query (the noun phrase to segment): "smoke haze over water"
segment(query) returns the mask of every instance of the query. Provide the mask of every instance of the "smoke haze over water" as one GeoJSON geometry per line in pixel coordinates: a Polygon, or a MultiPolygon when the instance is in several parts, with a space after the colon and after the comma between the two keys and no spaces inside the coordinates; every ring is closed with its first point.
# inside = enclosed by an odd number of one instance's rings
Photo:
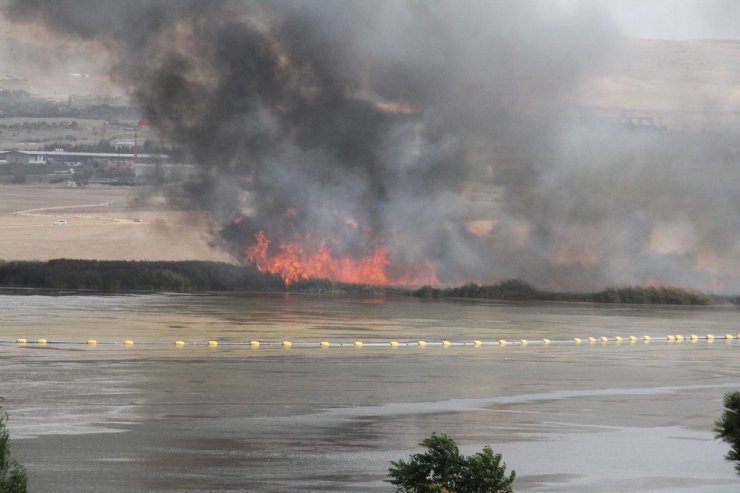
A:
{"type": "Polygon", "coordinates": [[[186,150],[203,172],[172,199],[209,212],[221,242],[241,260],[261,229],[275,242],[302,237],[310,248],[327,247],[337,256],[366,256],[381,243],[387,247],[391,273],[421,273],[431,264],[442,283],[485,282],[518,277],[544,288],[578,290],[621,284],[657,283],[740,292],[740,203],[738,153],[732,133],[703,133],[631,126],[602,118],[582,105],[582,92],[592,81],[612,73],[625,52],[623,40],[605,12],[590,2],[562,7],[546,2],[359,1],[287,2],[128,0],[26,0],[9,2],[4,13],[17,22],[41,22],[57,34],[95,41],[109,54],[112,78],[128,91],[164,139],[186,150]]]}

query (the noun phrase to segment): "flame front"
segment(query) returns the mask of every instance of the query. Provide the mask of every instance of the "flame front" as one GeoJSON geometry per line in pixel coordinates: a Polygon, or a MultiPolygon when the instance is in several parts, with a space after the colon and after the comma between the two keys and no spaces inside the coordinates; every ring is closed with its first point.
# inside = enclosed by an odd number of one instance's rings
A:
{"type": "Polygon", "coordinates": [[[391,263],[388,256],[387,247],[380,241],[371,254],[360,258],[346,257],[336,257],[326,245],[321,244],[315,252],[306,251],[302,237],[290,242],[281,242],[275,251],[270,251],[270,241],[262,230],[255,235],[256,243],[245,251],[248,262],[254,264],[259,271],[279,275],[288,286],[296,281],[311,279],[328,279],[333,281],[357,284],[388,285],[407,285],[440,284],[434,271],[429,265],[425,266],[426,272],[412,275],[388,275],[388,268],[391,263]]]}

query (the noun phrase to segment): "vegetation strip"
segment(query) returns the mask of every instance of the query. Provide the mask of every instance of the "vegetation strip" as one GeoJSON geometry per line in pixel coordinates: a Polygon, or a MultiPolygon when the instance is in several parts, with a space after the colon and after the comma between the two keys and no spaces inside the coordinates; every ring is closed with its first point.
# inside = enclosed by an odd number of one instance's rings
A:
{"type": "Polygon", "coordinates": [[[175,293],[222,292],[293,292],[323,294],[343,294],[377,296],[390,295],[413,296],[426,299],[486,299],[523,302],[547,301],[640,304],[704,305],[715,303],[727,303],[740,304],[740,297],[711,295],[692,290],[667,286],[649,287],[630,286],[612,287],[593,293],[571,293],[540,291],[522,280],[514,279],[491,285],[468,284],[463,286],[445,288],[426,286],[414,288],[342,283],[321,279],[300,280],[288,286],[277,276],[259,271],[253,266],[242,266],[220,262],[200,261],[109,261],[66,259],[43,261],[0,261],[0,289],[23,289],[50,290],[55,292],[128,293],[170,292],[175,293]]]}

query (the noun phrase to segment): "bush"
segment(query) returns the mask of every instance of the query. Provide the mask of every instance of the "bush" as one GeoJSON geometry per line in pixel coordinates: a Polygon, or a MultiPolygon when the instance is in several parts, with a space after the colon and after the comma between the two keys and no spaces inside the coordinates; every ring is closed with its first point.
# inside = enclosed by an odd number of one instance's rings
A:
{"type": "Polygon", "coordinates": [[[0,493],[26,493],[27,489],[27,477],[25,469],[12,458],[10,451],[9,434],[6,427],[7,416],[0,408],[0,493]]]}
{"type": "Polygon", "coordinates": [[[412,455],[409,461],[391,461],[392,466],[389,470],[389,482],[397,487],[397,491],[413,493],[449,492],[512,493],[512,484],[515,478],[515,471],[506,477],[506,464],[501,462],[501,454],[495,454],[488,445],[481,451],[467,458],[460,454],[455,441],[445,434],[440,435],[434,434],[420,443],[427,448],[427,452],[412,455]]]}
{"type": "Polygon", "coordinates": [[[724,458],[735,462],[735,468],[738,474],[740,474],[740,392],[736,392],[724,394],[724,412],[720,419],[715,422],[715,429],[716,437],[730,444],[731,448],[724,458]]]}

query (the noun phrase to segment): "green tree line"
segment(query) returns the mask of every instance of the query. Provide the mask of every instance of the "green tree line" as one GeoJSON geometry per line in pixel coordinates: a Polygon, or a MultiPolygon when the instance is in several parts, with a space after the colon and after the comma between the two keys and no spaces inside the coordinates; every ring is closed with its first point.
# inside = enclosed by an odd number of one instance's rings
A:
{"type": "Polygon", "coordinates": [[[610,287],[600,291],[591,293],[561,293],[540,291],[524,281],[515,279],[492,285],[486,285],[468,284],[463,286],[450,288],[437,288],[430,286],[425,286],[412,292],[414,296],[425,298],[468,298],[493,299],[515,301],[537,301],[535,300],[605,303],[652,304],[707,305],[712,301],[710,297],[698,291],[681,288],[664,286],[654,287],[627,286],[621,287],[610,287]]]}
{"type": "MultiPolygon", "coordinates": [[[[30,288],[64,290],[85,290],[110,293],[148,291],[188,292],[207,291],[281,290],[287,288],[280,277],[258,271],[252,266],[241,266],[218,262],[196,261],[111,261],[59,259],[46,262],[32,261],[0,261],[0,288],[30,288]]],[[[424,286],[416,290],[368,285],[340,283],[322,279],[312,279],[296,282],[289,287],[290,291],[324,294],[393,295],[411,295],[422,298],[450,298],[493,299],[511,301],[537,301],[541,300],[610,303],[707,305],[714,299],[698,291],[671,287],[613,287],[592,293],[561,293],[541,291],[522,280],[510,280],[492,285],[467,284],[459,287],[443,288],[424,286]]],[[[723,302],[737,301],[729,298],[718,299],[723,302]]]]}
{"type": "Polygon", "coordinates": [[[30,261],[18,261],[0,262],[0,288],[32,288],[62,290],[86,290],[111,293],[148,291],[185,293],[199,291],[233,291],[279,289],[284,287],[282,280],[272,275],[259,272],[253,268],[217,262],[195,261],[105,261],[59,259],[46,262],[30,261]]]}

